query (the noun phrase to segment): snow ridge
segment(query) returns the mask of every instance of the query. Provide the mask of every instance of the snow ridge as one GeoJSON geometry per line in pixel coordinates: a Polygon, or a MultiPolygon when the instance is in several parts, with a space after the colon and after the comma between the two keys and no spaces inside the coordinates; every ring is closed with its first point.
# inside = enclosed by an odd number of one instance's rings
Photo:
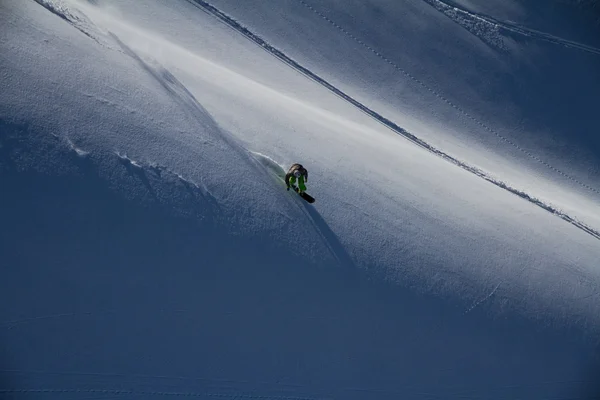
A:
{"type": "Polygon", "coordinates": [[[94,34],[93,25],[85,15],[80,10],[74,10],[66,5],[66,3],[62,0],[33,0],[37,3],[49,11],[65,21],[99,44],[105,46],[107,45],[101,41],[98,36],[94,34]]]}
{"type": "MultiPolygon", "coordinates": [[[[227,25],[258,45],[264,50],[312,80],[318,83],[363,112],[386,127],[415,144],[453,164],[493,184],[498,187],[508,191],[564,220],[599,240],[600,240],[600,232],[539,199],[511,186],[476,167],[470,165],[436,148],[372,109],[348,95],[338,88],[292,59],[241,24],[212,5],[203,0],[187,0],[214,16],[227,25]]],[[[372,48],[317,11],[302,0],[297,0],[331,23],[358,42],[368,48],[380,57],[436,95],[482,127],[554,171],[588,189],[600,195],[599,191],[581,182],[557,169],[501,135],[469,115],[463,110],[442,96],[436,93],[422,82],[403,70],[372,48]]]]}
{"type": "Polygon", "coordinates": [[[423,0],[437,10],[442,13],[468,31],[477,37],[485,43],[502,51],[508,51],[508,48],[504,42],[500,32],[503,25],[491,23],[487,20],[457,7],[451,6],[444,2],[437,0],[423,0]]]}
{"type": "Polygon", "coordinates": [[[510,32],[519,34],[524,36],[562,46],[598,55],[600,55],[600,49],[562,38],[543,32],[515,24],[510,22],[502,21],[490,16],[477,13],[467,10],[456,5],[452,5],[440,0],[423,0],[437,10],[442,12],[450,18],[470,31],[473,31],[467,27],[456,17],[459,15],[466,18],[484,23],[497,30],[503,29],[510,32]]]}

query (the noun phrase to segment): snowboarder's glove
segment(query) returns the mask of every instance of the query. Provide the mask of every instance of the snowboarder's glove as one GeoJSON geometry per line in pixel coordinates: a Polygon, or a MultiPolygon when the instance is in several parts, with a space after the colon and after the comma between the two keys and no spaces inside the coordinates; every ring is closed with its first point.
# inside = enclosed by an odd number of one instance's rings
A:
{"type": "Polygon", "coordinates": [[[286,190],[289,191],[290,189],[289,185],[286,190]]]}

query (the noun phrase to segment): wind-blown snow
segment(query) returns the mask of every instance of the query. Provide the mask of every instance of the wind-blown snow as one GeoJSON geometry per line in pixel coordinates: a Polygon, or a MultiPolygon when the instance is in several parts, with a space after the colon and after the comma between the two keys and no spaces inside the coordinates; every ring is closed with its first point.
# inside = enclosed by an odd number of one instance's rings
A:
{"type": "Polygon", "coordinates": [[[596,46],[486,14],[490,11],[430,1],[393,3],[287,1],[274,8],[271,3],[216,1],[138,2],[10,1],[0,4],[1,45],[0,146],[2,271],[0,320],[1,396],[71,398],[84,396],[155,397],[171,396],[273,398],[413,398],[434,397],[542,398],[593,394],[598,355],[600,275],[600,218],[595,141],[584,134],[594,124],[588,97],[598,85],[596,46]],[[536,52],[545,60],[559,59],[565,50],[578,53],[569,67],[581,97],[560,108],[550,100],[527,108],[519,95],[538,86],[519,87],[537,67],[531,64],[536,52]],[[311,206],[283,188],[282,176],[293,161],[309,167],[308,189],[318,200],[311,206]],[[588,120],[572,140],[565,134],[565,115],[588,120]],[[524,32],[537,43],[522,42],[524,32]],[[551,121],[557,126],[542,133],[551,121]]]}

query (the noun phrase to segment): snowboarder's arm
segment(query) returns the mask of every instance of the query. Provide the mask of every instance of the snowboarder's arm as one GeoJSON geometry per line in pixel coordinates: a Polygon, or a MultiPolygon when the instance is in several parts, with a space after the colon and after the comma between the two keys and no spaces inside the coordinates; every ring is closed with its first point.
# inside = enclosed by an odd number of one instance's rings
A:
{"type": "Polygon", "coordinates": [[[288,173],[285,176],[285,182],[287,187],[288,187],[289,189],[290,185],[289,181],[292,174],[288,173]]]}

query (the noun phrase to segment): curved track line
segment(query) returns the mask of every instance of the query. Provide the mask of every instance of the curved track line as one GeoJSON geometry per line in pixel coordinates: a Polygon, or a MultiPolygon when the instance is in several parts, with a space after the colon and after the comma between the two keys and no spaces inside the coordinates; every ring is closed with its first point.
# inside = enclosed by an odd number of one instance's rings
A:
{"type": "Polygon", "coordinates": [[[483,303],[492,297],[496,292],[500,286],[501,282],[495,286],[493,290],[484,297],[474,302],[464,313],[466,314],[470,312],[481,304],[483,303]]]}

